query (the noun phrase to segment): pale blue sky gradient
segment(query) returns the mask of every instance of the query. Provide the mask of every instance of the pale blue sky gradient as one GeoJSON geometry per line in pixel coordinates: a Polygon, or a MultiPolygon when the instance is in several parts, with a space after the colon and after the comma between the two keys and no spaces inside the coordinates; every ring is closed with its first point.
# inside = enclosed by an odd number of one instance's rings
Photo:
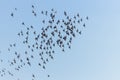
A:
{"type": "MultiPolygon", "coordinates": [[[[33,4],[40,10],[49,10],[53,8],[58,11],[58,13],[62,15],[62,13],[65,9],[71,15],[73,15],[79,12],[80,13],[82,17],[89,16],[89,21],[86,22],[86,27],[83,31],[82,35],[74,39],[71,50],[68,50],[64,53],[60,52],[60,53],[55,55],[55,60],[50,62],[47,66],[47,70],[45,71],[41,71],[41,79],[39,76],[38,80],[120,80],[120,21],[120,1],[118,0],[47,0],[1,0],[0,3],[0,48],[3,54],[2,53],[0,58],[8,58],[9,60],[9,56],[6,56],[7,51],[6,51],[10,43],[16,42],[17,35],[16,35],[19,30],[20,32],[21,26],[20,28],[21,24],[20,24],[23,20],[27,22],[27,23],[36,24],[41,20],[37,16],[37,19],[33,17],[29,17],[32,15],[27,13],[31,13],[31,5],[33,4]],[[15,13],[15,18],[14,19],[9,15],[14,11],[15,13]],[[45,77],[46,73],[52,74],[51,75],[50,79],[45,77]],[[14,10],[15,6],[19,10],[15,12],[14,10]]],[[[29,76],[29,71],[27,70],[33,71],[36,73],[39,71],[35,70],[35,67],[31,70],[30,69],[26,67],[28,69],[24,69],[17,73],[16,72],[16,77],[19,76],[21,80],[31,80],[29,76]]],[[[15,80],[9,76],[5,76],[7,77],[0,77],[0,80],[15,80]]],[[[1,66],[5,65],[3,66],[8,67],[4,64],[0,65],[1,66]]]]}

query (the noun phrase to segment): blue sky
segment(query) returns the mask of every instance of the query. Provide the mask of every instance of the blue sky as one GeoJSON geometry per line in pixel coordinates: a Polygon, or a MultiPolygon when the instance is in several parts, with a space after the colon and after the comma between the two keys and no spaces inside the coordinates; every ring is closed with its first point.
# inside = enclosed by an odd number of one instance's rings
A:
{"type": "MultiPolygon", "coordinates": [[[[80,13],[82,17],[89,16],[89,21],[86,22],[87,27],[84,29],[82,35],[74,39],[71,50],[67,50],[65,53],[59,52],[60,53],[55,55],[55,60],[51,61],[47,66],[47,70],[45,71],[40,70],[40,75],[42,75],[37,79],[39,80],[43,80],[41,79],[48,80],[120,80],[120,75],[119,77],[120,71],[120,36],[119,38],[120,30],[120,4],[119,6],[120,1],[118,0],[66,0],[53,0],[49,1],[41,0],[10,0],[12,1],[6,0],[1,0],[0,3],[0,49],[2,53],[0,58],[7,59],[5,58],[9,59],[10,55],[7,55],[7,51],[6,51],[10,43],[16,42],[17,38],[16,32],[17,33],[21,28],[21,24],[20,24],[23,20],[27,22],[28,23],[35,24],[37,25],[39,18],[35,18],[31,17],[30,18],[31,14],[27,14],[31,12],[31,5],[33,4],[38,8],[35,10],[49,10],[52,8],[56,9],[60,15],[65,9],[71,15],[73,15],[79,12],[80,13]],[[16,18],[11,18],[10,14],[14,11],[15,13],[16,18]],[[45,77],[47,73],[51,74],[51,75],[50,79],[45,77]],[[18,11],[15,12],[13,8],[17,7],[18,11]]],[[[28,73],[32,71],[37,74],[39,71],[34,67],[30,69],[26,67],[24,69],[17,73],[15,71],[17,77],[19,76],[21,80],[30,80],[31,78],[27,76],[31,75],[28,73]]],[[[4,76],[6,77],[0,77],[0,80],[11,80],[15,80],[9,76],[4,76]]],[[[1,66],[7,67],[7,65],[5,64],[1,64],[1,66]]]]}

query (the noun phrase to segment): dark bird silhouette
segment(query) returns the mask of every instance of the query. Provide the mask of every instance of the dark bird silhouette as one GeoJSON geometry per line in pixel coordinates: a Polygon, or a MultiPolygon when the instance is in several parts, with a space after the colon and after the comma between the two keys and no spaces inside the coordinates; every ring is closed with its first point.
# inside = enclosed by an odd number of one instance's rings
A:
{"type": "Polygon", "coordinates": [[[35,13],[33,9],[32,11],[33,15],[35,13]]]}
{"type": "Polygon", "coordinates": [[[10,51],[10,48],[8,48],[8,51],[10,51]]]}
{"type": "Polygon", "coordinates": [[[43,64],[43,69],[46,69],[44,65],[43,64]]]}
{"type": "Polygon", "coordinates": [[[50,75],[47,76],[50,77],[50,75]]]}
{"type": "Polygon", "coordinates": [[[51,10],[52,11],[54,11],[53,7],[51,10]]]}
{"type": "Polygon", "coordinates": [[[35,76],[36,75],[32,74],[32,77],[35,78],[35,76]]]}
{"type": "Polygon", "coordinates": [[[81,31],[79,33],[81,36],[81,31]]]}
{"type": "Polygon", "coordinates": [[[81,22],[83,21],[82,17],[81,20],[80,18],[81,22]]]}
{"type": "Polygon", "coordinates": [[[17,11],[17,8],[14,9],[17,11]]]}
{"type": "Polygon", "coordinates": [[[14,43],[13,46],[16,47],[16,43],[14,43]]]}
{"type": "Polygon", "coordinates": [[[11,13],[11,16],[14,17],[14,15],[15,14],[11,13]]]}
{"type": "Polygon", "coordinates": [[[45,13],[46,17],[48,13],[48,12],[47,10],[45,13]]]}
{"type": "Polygon", "coordinates": [[[22,21],[22,25],[25,25],[24,21],[23,23],[22,21]]]}
{"type": "Polygon", "coordinates": [[[45,20],[41,21],[44,23],[45,23],[45,20]]]}
{"type": "Polygon", "coordinates": [[[41,14],[44,14],[43,10],[42,12],[41,10],[41,14]]]}
{"type": "Polygon", "coordinates": [[[86,19],[88,20],[89,19],[87,15],[86,19]]]}
{"type": "Polygon", "coordinates": [[[65,12],[64,10],[64,15],[67,16],[66,10],[65,12]]]}
{"type": "Polygon", "coordinates": [[[84,22],[83,27],[85,27],[85,23],[84,22]]]}
{"type": "Polygon", "coordinates": [[[32,8],[34,8],[34,5],[32,5],[32,8]]]}
{"type": "Polygon", "coordinates": [[[77,17],[80,17],[78,12],[77,17]]]}
{"type": "Polygon", "coordinates": [[[36,12],[35,14],[34,12],[34,16],[37,16],[36,12]]]}
{"type": "Polygon", "coordinates": [[[30,27],[33,29],[33,28],[32,24],[30,27]]]}

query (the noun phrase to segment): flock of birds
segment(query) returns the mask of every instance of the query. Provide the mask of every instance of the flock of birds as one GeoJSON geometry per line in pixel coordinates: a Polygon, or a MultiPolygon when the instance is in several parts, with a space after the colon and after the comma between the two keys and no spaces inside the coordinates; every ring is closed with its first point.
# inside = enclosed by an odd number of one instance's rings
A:
{"type": "MultiPolygon", "coordinates": [[[[15,43],[9,45],[8,50],[9,53],[15,56],[14,57],[12,60],[8,60],[9,64],[9,66],[14,68],[15,71],[19,71],[26,66],[32,67],[32,66],[37,66],[44,70],[46,69],[46,67],[47,63],[51,60],[54,60],[54,56],[56,52],[56,48],[62,50],[60,51],[65,52],[66,48],[71,49],[71,46],[74,38],[82,34],[82,30],[79,29],[81,28],[85,28],[86,26],[86,24],[82,21],[84,21],[81,17],[79,13],[78,13],[74,16],[73,17],[69,16],[67,12],[65,10],[63,13],[64,17],[65,18],[61,19],[56,18],[57,11],[56,11],[53,9],[49,10],[51,11],[41,11],[41,14],[44,16],[48,17],[50,19],[45,19],[41,21],[42,25],[44,25],[44,27],[40,27],[41,31],[38,31],[36,30],[34,25],[27,26],[25,22],[21,22],[21,26],[25,27],[24,28],[24,29],[17,33],[18,36],[21,41],[21,45],[22,44],[24,45],[20,47],[22,48],[25,47],[26,49],[21,52],[20,51],[16,51],[17,46],[19,46],[16,41],[15,43]],[[33,61],[34,59],[37,63],[34,65],[33,65],[33,61]]],[[[3,76],[8,73],[9,75],[14,76],[14,74],[5,68],[4,68],[0,71],[0,75],[3,76]]],[[[37,17],[38,16],[35,10],[35,6],[33,5],[31,5],[32,12],[33,16],[37,17]]],[[[32,80],[35,80],[36,75],[32,73],[32,80]]],[[[13,19],[15,16],[13,11],[11,14],[10,14],[13,19]]],[[[86,20],[88,20],[89,19],[87,15],[86,20]]],[[[48,77],[50,77],[49,73],[47,76],[48,77]]],[[[17,11],[17,8],[15,8],[15,11],[17,11]]],[[[1,60],[1,64],[3,61],[4,60],[1,60]]]]}

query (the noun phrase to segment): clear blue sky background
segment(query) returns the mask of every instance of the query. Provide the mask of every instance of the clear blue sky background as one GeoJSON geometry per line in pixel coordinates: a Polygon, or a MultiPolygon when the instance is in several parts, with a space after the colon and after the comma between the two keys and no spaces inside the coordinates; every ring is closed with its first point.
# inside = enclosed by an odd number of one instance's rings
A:
{"type": "MultiPolygon", "coordinates": [[[[16,37],[17,37],[16,33],[19,31],[22,20],[27,21],[30,23],[36,24],[39,19],[38,20],[31,17],[30,18],[31,14],[27,14],[31,12],[31,5],[33,4],[40,10],[51,10],[49,9],[54,8],[61,14],[65,9],[70,14],[72,15],[78,12],[83,16],[83,17],[88,15],[90,20],[86,23],[87,27],[83,30],[83,32],[82,36],[78,37],[73,41],[72,48],[71,50],[68,50],[64,53],[61,52],[55,56],[55,60],[50,62],[47,67],[47,71],[41,71],[41,76],[37,79],[42,80],[120,80],[120,35],[120,5],[119,6],[120,1],[118,0],[47,0],[0,0],[0,48],[3,54],[1,54],[0,58],[8,58],[9,60],[9,56],[6,56],[7,50],[6,52],[8,45],[9,47],[9,43],[12,43],[17,40],[16,37]],[[15,13],[16,18],[12,19],[9,14],[14,11],[15,13]],[[45,76],[47,73],[51,74],[51,78],[46,78],[45,76]],[[14,10],[15,6],[16,8],[17,6],[18,10],[16,13],[14,10]],[[31,20],[33,18],[34,22],[31,20]]],[[[29,76],[29,71],[34,71],[34,73],[38,73],[38,72],[35,68],[35,67],[31,70],[26,67],[26,69],[24,69],[20,72],[16,74],[16,78],[17,77],[19,76],[21,80],[29,80],[31,79],[29,76]]],[[[0,77],[0,80],[15,80],[9,76],[5,76],[4,78],[0,77]]],[[[0,67],[4,65],[4,67],[8,67],[4,64],[1,64],[0,67]]]]}

